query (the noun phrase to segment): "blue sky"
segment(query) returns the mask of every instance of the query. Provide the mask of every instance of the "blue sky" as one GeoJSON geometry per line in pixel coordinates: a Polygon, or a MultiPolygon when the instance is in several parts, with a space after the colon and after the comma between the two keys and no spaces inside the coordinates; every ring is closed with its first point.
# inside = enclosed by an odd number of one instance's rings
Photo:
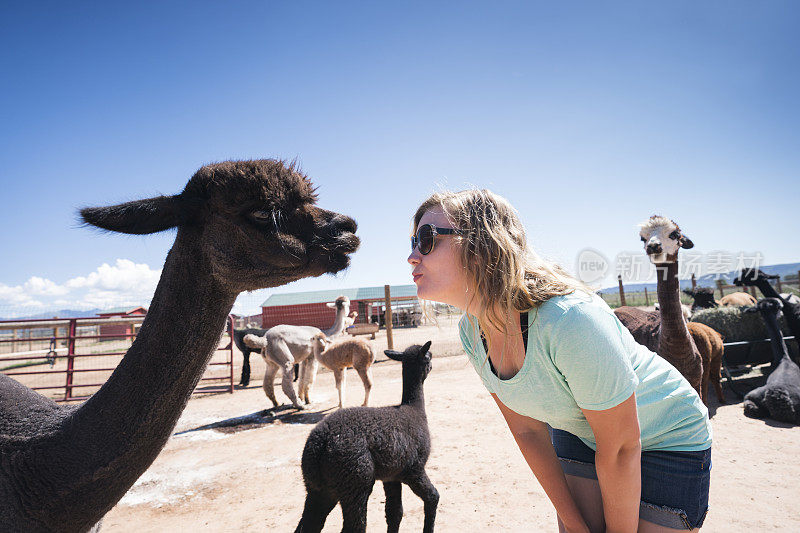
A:
{"type": "MultiPolygon", "coordinates": [[[[0,317],[21,310],[129,303],[148,298],[175,233],[140,237],[96,233],[76,225],[76,208],[178,192],[201,164],[228,159],[296,158],[319,187],[320,205],[356,217],[363,244],[346,274],[300,281],[275,292],[412,283],[407,263],[409,220],[418,204],[437,188],[487,187],[509,198],[520,212],[534,249],[572,269],[579,252],[589,246],[612,260],[622,252],[640,253],[636,224],[656,212],[673,218],[695,242],[697,254],[759,252],[769,264],[800,261],[797,248],[800,159],[800,33],[800,6],[793,2],[686,2],[657,3],[617,2],[369,3],[286,2],[87,4],[35,2],[0,7],[0,107],[0,155],[3,207],[0,211],[0,317]]],[[[273,290],[243,296],[236,309],[253,311],[273,290]]]]}

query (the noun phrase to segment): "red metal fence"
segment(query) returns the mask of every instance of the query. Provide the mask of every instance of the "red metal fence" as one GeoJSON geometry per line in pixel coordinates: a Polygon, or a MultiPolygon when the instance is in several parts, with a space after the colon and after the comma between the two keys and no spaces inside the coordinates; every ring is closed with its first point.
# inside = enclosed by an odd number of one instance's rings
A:
{"type": "MultiPolygon", "coordinates": [[[[65,319],[47,319],[8,321],[0,321],[0,371],[27,386],[56,401],[85,400],[103,385],[124,355],[135,337],[144,317],[103,318],[93,317],[65,319]],[[131,324],[133,333],[115,334],[100,334],[100,326],[120,323],[131,324]],[[49,364],[47,369],[37,368],[49,364]]],[[[234,392],[233,356],[233,344],[230,337],[233,321],[229,316],[221,342],[224,346],[216,349],[194,393],[234,392]]]]}

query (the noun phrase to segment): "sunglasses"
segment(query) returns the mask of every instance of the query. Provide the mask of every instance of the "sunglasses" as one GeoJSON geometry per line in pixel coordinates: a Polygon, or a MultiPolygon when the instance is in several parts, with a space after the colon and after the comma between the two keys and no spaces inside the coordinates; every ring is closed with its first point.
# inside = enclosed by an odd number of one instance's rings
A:
{"type": "Polygon", "coordinates": [[[411,237],[412,253],[417,246],[419,247],[420,254],[425,255],[429,254],[434,249],[435,237],[438,235],[446,235],[461,234],[462,232],[457,229],[436,227],[432,224],[425,224],[420,226],[419,226],[415,235],[411,237]]]}

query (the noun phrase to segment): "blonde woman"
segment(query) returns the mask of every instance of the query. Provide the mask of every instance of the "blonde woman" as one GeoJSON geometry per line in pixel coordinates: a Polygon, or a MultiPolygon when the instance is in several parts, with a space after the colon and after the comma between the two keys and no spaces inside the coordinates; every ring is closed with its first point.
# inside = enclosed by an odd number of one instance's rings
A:
{"type": "Polygon", "coordinates": [[[696,392],[673,366],[636,342],[599,297],[559,267],[541,259],[528,246],[518,215],[505,199],[487,190],[435,193],[420,206],[414,217],[412,252],[408,258],[419,298],[451,304],[465,310],[459,326],[463,347],[505,419],[522,454],[554,506],[558,516],[559,532],[644,532],[699,531],[707,512],[710,472],[711,430],[706,409],[696,392]]]}

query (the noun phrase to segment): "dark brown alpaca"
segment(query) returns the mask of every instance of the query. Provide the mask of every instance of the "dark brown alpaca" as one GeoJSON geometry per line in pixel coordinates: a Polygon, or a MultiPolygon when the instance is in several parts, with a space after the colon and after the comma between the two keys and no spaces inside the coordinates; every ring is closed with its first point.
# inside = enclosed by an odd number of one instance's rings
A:
{"type": "Polygon", "coordinates": [[[641,226],[640,237],[644,244],[646,253],[657,269],[657,292],[660,310],[655,312],[649,312],[631,307],[620,307],[614,311],[619,319],[631,333],[636,341],[655,352],[673,365],[699,393],[703,373],[701,356],[684,319],[681,307],[678,274],[678,252],[680,248],[693,248],[693,242],[682,234],[679,227],[672,220],[659,216],[653,216],[641,226]]]}
{"type": "Polygon", "coordinates": [[[0,531],[86,531],[99,521],[151,464],[165,444],[218,343],[227,316],[239,292],[281,285],[301,278],[337,272],[349,266],[349,255],[359,247],[355,220],[315,206],[316,197],[311,182],[297,170],[272,160],[225,162],[200,168],[179,195],[141,200],[110,207],[82,209],[81,215],[84,222],[112,232],[146,234],[177,227],[177,236],[170,251],[141,332],[105,385],[80,407],[61,406],[0,374],[0,531]]]}

